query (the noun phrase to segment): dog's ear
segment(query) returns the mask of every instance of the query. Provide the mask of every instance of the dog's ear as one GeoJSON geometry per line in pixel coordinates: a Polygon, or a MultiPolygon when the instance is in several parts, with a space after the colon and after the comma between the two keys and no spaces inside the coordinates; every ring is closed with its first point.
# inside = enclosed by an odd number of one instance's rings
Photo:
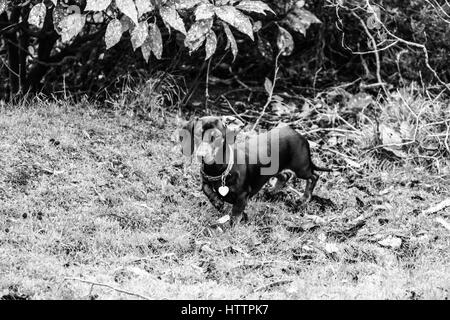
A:
{"type": "Polygon", "coordinates": [[[192,156],[194,153],[194,148],[197,143],[195,143],[196,141],[194,131],[196,126],[198,122],[198,117],[194,117],[189,120],[190,121],[185,121],[181,123],[181,126],[179,130],[178,128],[180,143],[182,147],[182,153],[186,156],[192,156]]]}
{"type": "Polygon", "coordinates": [[[222,119],[222,121],[227,130],[236,135],[240,132],[245,125],[244,122],[237,118],[233,116],[223,116],[222,119]]]}

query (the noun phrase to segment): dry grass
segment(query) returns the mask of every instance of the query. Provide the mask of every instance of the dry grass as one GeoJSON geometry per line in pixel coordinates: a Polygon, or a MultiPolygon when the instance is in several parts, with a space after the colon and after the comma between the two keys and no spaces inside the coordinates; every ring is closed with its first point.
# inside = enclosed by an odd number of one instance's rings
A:
{"type": "Polygon", "coordinates": [[[449,180],[412,165],[365,168],[363,176],[355,176],[351,171],[333,174],[323,174],[316,189],[317,199],[304,207],[296,203],[295,194],[284,192],[277,197],[261,194],[249,206],[250,223],[222,231],[206,227],[219,216],[200,191],[198,168],[180,160],[180,156],[173,153],[170,137],[175,125],[171,118],[138,119],[131,113],[104,113],[84,104],[72,106],[64,103],[40,103],[31,107],[4,108],[0,110],[0,295],[5,298],[58,299],[127,299],[136,297],[116,290],[67,278],[77,278],[109,285],[151,298],[208,299],[447,299],[450,294],[450,232],[435,221],[435,215],[449,219],[449,208],[430,216],[420,215],[422,210],[445,199],[450,193],[449,180]],[[379,242],[391,237],[402,240],[399,248],[382,247],[379,242]]]}

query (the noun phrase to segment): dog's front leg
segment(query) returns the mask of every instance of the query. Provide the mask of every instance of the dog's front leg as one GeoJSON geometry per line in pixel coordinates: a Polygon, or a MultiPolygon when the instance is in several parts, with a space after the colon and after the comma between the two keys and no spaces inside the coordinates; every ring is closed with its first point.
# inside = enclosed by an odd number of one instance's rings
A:
{"type": "Polygon", "coordinates": [[[230,221],[230,225],[233,226],[239,223],[242,219],[246,222],[248,221],[248,217],[246,213],[244,212],[247,204],[248,198],[246,195],[238,198],[234,204],[232,208],[232,215],[230,221]]]}
{"type": "Polygon", "coordinates": [[[208,198],[211,204],[215,207],[217,211],[221,212],[224,206],[224,201],[222,201],[214,191],[207,183],[203,183],[202,186],[202,190],[204,193],[208,198]]]}

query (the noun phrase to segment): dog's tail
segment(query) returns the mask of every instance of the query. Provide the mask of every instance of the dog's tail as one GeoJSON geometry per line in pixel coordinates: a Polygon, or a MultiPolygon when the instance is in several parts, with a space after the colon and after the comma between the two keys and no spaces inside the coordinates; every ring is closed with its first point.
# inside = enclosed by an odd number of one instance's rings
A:
{"type": "Polygon", "coordinates": [[[314,171],[332,172],[336,170],[333,169],[325,168],[316,166],[315,164],[312,164],[312,167],[314,171]]]}

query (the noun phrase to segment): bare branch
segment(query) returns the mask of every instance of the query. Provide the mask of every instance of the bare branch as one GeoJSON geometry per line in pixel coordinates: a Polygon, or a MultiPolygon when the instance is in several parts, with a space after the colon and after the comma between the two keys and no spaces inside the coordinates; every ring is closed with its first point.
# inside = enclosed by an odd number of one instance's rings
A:
{"type": "Polygon", "coordinates": [[[352,15],[358,19],[363,27],[365,31],[371,42],[374,49],[373,52],[375,56],[376,62],[376,75],[378,82],[378,83],[382,88],[386,96],[389,96],[388,92],[385,87],[384,83],[381,77],[381,65],[377,43],[375,39],[370,32],[366,25],[366,24],[356,13],[352,12],[352,15]]]}
{"type": "MultiPolygon", "coordinates": [[[[382,27],[386,32],[389,35],[400,42],[409,46],[419,48],[423,51],[425,58],[425,63],[428,69],[431,71],[438,82],[446,87],[449,92],[450,90],[450,85],[446,83],[441,79],[437,73],[437,71],[432,68],[429,62],[429,56],[428,51],[425,45],[424,45],[403,39],[399,37],[390,31],[386,26],[379,18],[377,15],[373,15],[377,21],[382,27]]],[[[370,9],[371,5],[369,1],[369,0],[366,0],[366,4],[370,9]]]]}
{"type": "Polygon", "coordinates": [[[272,101],[273,94],[277,79],[279,68],[279,63],[278,65],[279,58],[282,52],[283,52],[281,49],[280,51],[277,55],[275,61],[275,70],[273,79],[271,89],[269,93],[269,96],[265,105],[264,106],[262,111],[260,115],[257,119],[252,129],[252,130],[256,130],[255,129],[263,116],[264,115],[267,108],[270,104],[272,101]]]}

